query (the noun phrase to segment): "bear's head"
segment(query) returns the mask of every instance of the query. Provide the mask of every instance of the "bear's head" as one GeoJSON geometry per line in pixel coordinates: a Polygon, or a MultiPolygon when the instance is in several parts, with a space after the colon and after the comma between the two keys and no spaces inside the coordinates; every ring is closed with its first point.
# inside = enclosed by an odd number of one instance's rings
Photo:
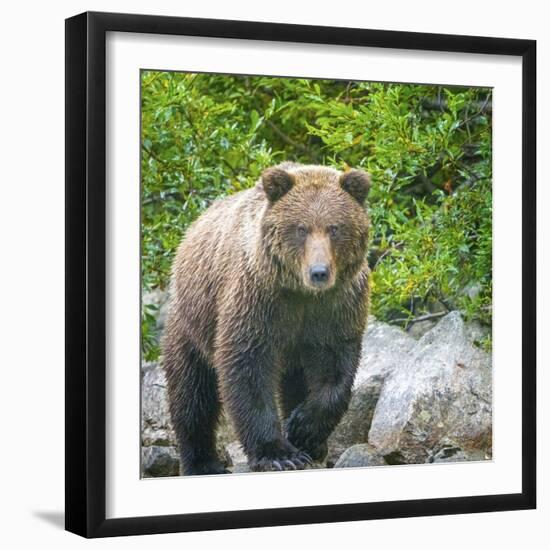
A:
{"type": "Polygon", "coordinates": [[[315,293],[324,291],[353,278],[364,264],[367,251],[369,224],[365,203],[371,182],[368,174],[360,170],[351,170],[343,173],[328,167],[284,164],[263,171],[259,186],[265,195],[267,204],[262,223],[263,242],[290,286],[315,293]]]}

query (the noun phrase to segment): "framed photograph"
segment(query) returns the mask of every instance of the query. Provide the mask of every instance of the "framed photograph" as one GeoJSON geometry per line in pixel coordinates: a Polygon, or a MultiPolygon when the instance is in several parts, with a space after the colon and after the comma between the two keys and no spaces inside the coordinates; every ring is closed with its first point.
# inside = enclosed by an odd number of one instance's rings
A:
{"type": "Polygon", "coordinates": [[[536,507],[535,380],[535,181],[536,43],[529,40],[86,12],[66,20],[66,529],[86,537],[96,537],[511,510],[536,507]]]}

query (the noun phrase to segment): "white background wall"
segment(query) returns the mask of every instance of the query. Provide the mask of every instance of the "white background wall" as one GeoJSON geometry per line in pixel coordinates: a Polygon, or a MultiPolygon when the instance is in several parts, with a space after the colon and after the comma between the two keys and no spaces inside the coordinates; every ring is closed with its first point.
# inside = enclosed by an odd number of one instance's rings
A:
{"type": "Polygon", "coordinates": [[[0,544],[5,548],[80,548],[85,544],[113,548],[180,547],[263,548],[330,548],[351,545],[363,548],[443,548],[447,549],[520,548],[530,543],[540,548],[548,543],[550,528],[550,478],[545,468],[549,458],[550,406],[542,397],[549,389],[547,332],[549,324],[541,312],[550,305],[549,292],[542,283],[550,268],[550,249],[543,245],[550,235],[549,190],[543,184],[550,176],[544,153],[550,148],[547,126],[550,122],[550,43],[543,1],[491,2],[463,0],[459,2],[394,0],[390,2],[349,1],[332,2],[284,0],[261,2],[203,0],[199,2],[124,0],[86,2],[65,0],[56,2],[5,2],[1,9],[0,86],[0,364],[0,544]],[[64,322],[64,188],[64,18],[89,9],[95,10],[356,27],[538,39],[539,153],[539,290],[539,510],[533,511],[363,522],[126,538],[87,542],[61,530],[63,522],[64,322]]]}

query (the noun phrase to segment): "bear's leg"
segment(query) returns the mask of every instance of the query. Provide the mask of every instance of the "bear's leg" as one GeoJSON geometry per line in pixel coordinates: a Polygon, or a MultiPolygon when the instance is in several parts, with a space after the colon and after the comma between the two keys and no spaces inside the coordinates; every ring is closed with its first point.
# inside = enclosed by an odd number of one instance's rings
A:
{"type": "Polygon", "coordinates": [[[288,439],[294,445],[304,450],[315,460],[320,461],[324,459],[327,453],[327,440],[347,409],[351,396],[351,391],[361,352],[361,339],[346,342],[337,347],[309,346],[299,350],[306,382],[307,398],[293,410],[286,424],[288,439]]]}
{"type": "Polygon", "coordinates": [[[280,383],[279,399],[283,420],[286,421],[290,416],[293,410],[306,399],[306,389],[304,373],[301,367],[291,366],[282,373],[280,383]]]}
{"type": "Polygon", "coordinates": [[[217,345],[218,357],[216,367],[220,373],[220,378],[223,402],[237,432],[252,471],[269,471],[302,469],[312,460],[309,456],[289,443],[282,433],[276,403],[276,378],[273,373],[273,361],[270,354],[254,345],[246,346],[242,349],[236,349],[235,342],[239,339],[233,338],[217,345]]]}
{"type": "Polygon", "coordinates": [[[179,340],[176,353],[167,353],[164,358],[164,366],[167,376],[171,416],[173,425],[179,445],[181,468],[184,475],[203,475],[229,473],[219,459],[216,452],[215,434],[220,412],[220,404],[217,386],[216,372],[204,361],[191,343],[179,340]]]}

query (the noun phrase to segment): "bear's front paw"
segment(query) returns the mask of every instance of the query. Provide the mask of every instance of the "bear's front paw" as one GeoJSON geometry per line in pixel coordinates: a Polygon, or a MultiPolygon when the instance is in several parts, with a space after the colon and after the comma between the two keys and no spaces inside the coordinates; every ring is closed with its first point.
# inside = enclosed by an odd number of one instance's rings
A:
{"type": "Polygon", "coordinates": [[[187,466],[183,470],[183,474],[187,476],[192,475],[205,475],[228,474],[232,473],[217,459],[213,459],[208,461],[187,466]]]}
{"type": "Polygon", "coordinates": [[[312,463],[312,459],[308,453],[300,451],[285,440],[264,445],[257,458],[253,458],[249,460],[249,466],[252,471],[273,471],[296,470],[304,469],[307,465],[312,463]]]}
{"type": "Polygon", "coordinates": [[[328,446],[326,441],[319,438],[318,428],[317,430],[308,419],[308,416],[302,407],[297,407],[292,413],[289,418],[286,425],[286,434],[290,442],[297,447],[304,450],[315,461],[320,462],[325,458],[328,452],[328,446]]]}
{"type": "Polygon", "coordinates": [[[306,449],[312,458],[316,462],[323,462],[326,457],[328,453],[328,444],[325,440],[325,442],[319,444],[315,447],[306,449]]]}
{"type": "Polygon", "coordinates": [[[306,452],[298,452],[295,456],[284,459],[261,458],[257,460],[253,460],[249,463],[251,471],[274,471],[297,470],[303,470],[307,465],[313,463],[311,458],[306,452]]]}
{"type": "Polygon", "coordinates": [[[290,442],[300,448],[312,448],[315,436],[314,431],[310,425],[304,410],[299,406],[293,411],[288,419],[286,426],[286,434],[290,442]]]}

